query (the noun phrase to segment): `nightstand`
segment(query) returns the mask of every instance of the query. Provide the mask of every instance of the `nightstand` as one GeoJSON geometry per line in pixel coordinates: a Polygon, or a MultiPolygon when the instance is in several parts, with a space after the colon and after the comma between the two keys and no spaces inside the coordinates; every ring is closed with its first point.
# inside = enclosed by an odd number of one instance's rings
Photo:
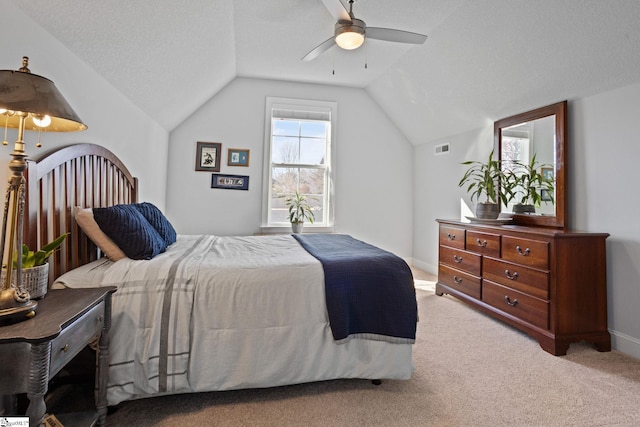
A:
{"type": "Polygon", "coordinates": [[[0,395],[11,395],[26,392],[29,399],[28,413],[30,426],[40,426],[46,414],[46,405],[44,399],[48,389],[48,382],[56,374],[95,338],[99,336],[97,353],[96,392],[97,425],[105,427],[107,410],[106,391],[108,376],[109,344],[109,331],[111,323],[111,294],[116,291],[116,287],[50,290],[44,299],[39,301],[34,318],[17,323],[0,327],[0,395]]]}

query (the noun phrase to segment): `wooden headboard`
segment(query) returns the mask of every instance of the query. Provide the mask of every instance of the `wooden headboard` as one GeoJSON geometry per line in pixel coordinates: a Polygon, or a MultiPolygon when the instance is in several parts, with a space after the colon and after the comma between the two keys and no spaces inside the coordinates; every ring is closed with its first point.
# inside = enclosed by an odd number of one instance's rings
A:
{"type": "Polygon", "coordinates": [[[138,181],[131,174],[118,157],[106,148],[94,144],[82,143],[61,148],[44,156],[36,161],[28,160],[28,169],[25,174],[26,178],[26,194],[24,228],[24,242],[31,248],[38,248],[65,232],[71,233],[65,243],[50,259],[49,277],[50,282],[67,271],[97,259],[102,255],[96,246],[79,228],[73,216],[73,207],[80,206],[85,208],[94,207],[104,207],[122,203],[134,203],[138,201],[138,181]]]}

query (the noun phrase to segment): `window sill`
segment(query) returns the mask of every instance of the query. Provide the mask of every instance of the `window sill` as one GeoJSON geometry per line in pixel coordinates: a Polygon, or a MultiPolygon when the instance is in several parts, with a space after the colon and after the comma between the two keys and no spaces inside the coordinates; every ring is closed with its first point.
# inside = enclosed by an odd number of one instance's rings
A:
{"type": "MultiPolygon", "coordinates": [[[[262,226],[259,233],[257,233],[258,235],[281,234],[292,234],[291,226],[262,226]]],[[[305,225],[303,229],[303,234],[310,233],[324,233],[331,234],[335,232],[335,228],[332,226],[323,226],[305,225]]]]}

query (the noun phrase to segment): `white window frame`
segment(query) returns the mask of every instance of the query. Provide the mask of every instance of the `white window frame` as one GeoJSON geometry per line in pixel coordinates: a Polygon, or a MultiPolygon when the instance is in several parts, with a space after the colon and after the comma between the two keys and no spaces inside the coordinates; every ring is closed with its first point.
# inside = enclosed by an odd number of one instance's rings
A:
{"type": "Polygon", "coordinates": [[[325,199],[323,203],[326,209],[324,223],[305,223],[305,229],[317,233],[334,231],[334,213],[335,209],[334,202],[335,165],[337,117],[337,102],[273,97],[266,97],[265,116],[263,180],[262,219],[261,232],[266,234],[287,232],[291,232],[291,224],[269,223],[269,213],[271,209],[272,167],[272,112],[274,108],[305,111],[316,111],[330,114],[330,134],[328,143],[326,160],[328,171],[325,186],[325,199]]]}

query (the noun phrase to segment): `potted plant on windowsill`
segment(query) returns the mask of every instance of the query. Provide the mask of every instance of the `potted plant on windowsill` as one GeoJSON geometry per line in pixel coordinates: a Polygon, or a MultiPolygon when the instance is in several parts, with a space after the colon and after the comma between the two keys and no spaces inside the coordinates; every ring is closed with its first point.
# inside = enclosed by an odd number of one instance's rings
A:
{"type": "Polygon", "coordinates": [[[312,210],[307,201],[307,197],[296,191],[295,195],[287,197],[285,200],[285,205],[288,209],[288,218],[291,223],[293,233],[301,233],[304,225],[304,221],[308,220],[311,225],[314,221],[314,215],[312,210]]]}
{"type": "MultiPolygon", "coordinates": [[[[43,297],[47,293],[49,264],[48,259],[67,237],[68,233],[64,233],[37,251],[30,250],[26,244],[22,244],[22,250],[20,255],[22,258],[22,282],[24,289],[28,291],[32,299],[43,297]]],[[[13,271],[12,278],[12,284],[15,284],[16,276],[15,271],[18,265],[17,258],[20,254],[15,254],[12,264],[13,271]]],[[[4,284],[6,277],[6,265],[4,265],[0,277],[0,283],[4,284]]]]}
{"type": "Polygon", "coordinates": [[[477,200],[476,209],[476,217],[482,219],[497,219],[499,215],[499,200],[506,206],[513,197],[510,187],[502,188],[501,184],[505,179],[505,175],[502,170],[500,161],[493,158],[494,152],[492,149],[486,162],[474,161],[466,161],[461,164],[470,166],[461,179],[458,184],[459,187],[466,187],[466,191],[470,194],[471,201],[477,200]],[[480,201],[483,196],[484,194],[484,201],[480,201]]]}
{"type": "Polygon", "coordinates": [[[511,190],[517,203],[513,207],[513,213],[528,214],[536,212],[536,207],[540,208],[542,201],[554,204],[554,181],[553,177],[549,177],[540,172],[544,168],[551,167],[548,165],[538,165],[535,153],[528,164],[517,162],[513,162],[509,171],[505,173],[505,186],[508,186],[511,190]],[[547,198],[543,200],[543,192],[547,198]]]}

